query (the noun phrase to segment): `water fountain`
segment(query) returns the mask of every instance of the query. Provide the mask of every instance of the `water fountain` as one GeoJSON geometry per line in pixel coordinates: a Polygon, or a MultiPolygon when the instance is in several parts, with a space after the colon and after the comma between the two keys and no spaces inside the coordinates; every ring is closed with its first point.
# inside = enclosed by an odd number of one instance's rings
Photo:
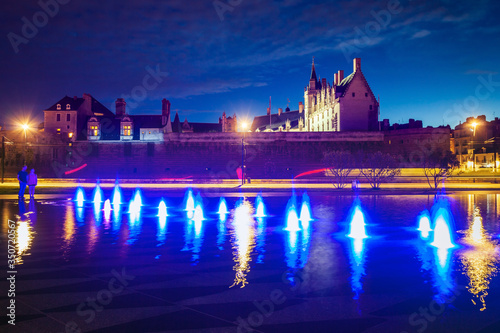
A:
{"type": "Polygon", "coordinates": [[[439,249],[448,249],[456,247],[452,239],[451,226],[453,222],[451,214],[448,207],[444,206],[440,207],[436,210],[435,217],[434,236],[433,241],[431,245],[436,247],[439,249]]]}
{"type": "Polygon", "coordinates": [[[256,210],[255,217],[262,218],[262,217],[266,217],[265,210],[265,206],[263,202],[263,199],[260,193],[259,193],[256,198],[255,203],[256,210]]]}
{"type": "Polygon", "coordinates": [[[425,210],[419,215],[418,220],[418,229],[416,230],[420,231],[421,237],[421,238],[426,239],[429,237],[429,233],[432,231],[430,217],[428,210],[425,210]]]}
{"type": "Polygon", "coordinates": [[[185,210],[187,213],[188,218],[191,219],[193,218],[195,207],[195,201],[193,195],[193,193],[191,189],[188,189],[186,192],[184,201],[185,205],[185,210]]]}
{"type": "Polygon", "coordinates": [[[286,226],[283,230],[290,231],[297,231],[301,230],[300,226],[299,225],[299,219],[296,208],[296,198],[294,193],[291,198],[289,200],[287,205],[286,214],[286,226]]]}
{"type": "Polygon", "coordinates": [[[121,192],[121,190],[118,184],[118,182],[116,182],[116,183],[113,190],[113,196],[112,198],[113,206],[116,206],[115,207],[121,204],[122,197],[121,192]]]}
{"type": "Polygon", "coordinates": [[[162,199],[159,204],[158,209],[158,222],[157,239],[159,243],[158,245],[164,244],[166,236],[167,222],[167,207],[164,200],[162,199]]]}
{"type": "Polygon", "coordinates": [[[302,229],[305,230],[309,228],[310,221],[312,221],[311,211],[310,206],[310,201],[309,197],[305,191],[302,197],[302,202],[300,214],[300,218],[302,229]]]}
{"type": "Polygon", "coordinates": [[[77,189],[76,193],[75,200],[77,204],[77,207],[83,207],[85,199],[85,194],[83,188],[79,186],[77,189]]]}
{"type": "Polygon", "coordinates": [[[107,199],[104,204],[104,208],[103,208],[105,220],[108,221],[110,220],[110,216],[112,208],[111,207],[111,203],[109,199],[107,199]]]}
{"type": "Polygon", "coordinates": [[[363,239],[368,237],[366,233],[366,226],[364,213],[362,211],[359,204],[355,204],[354,210],[353,211],[351,215],[350,228],[349,234],[347,236],[354,239],[363,239]]]}
{"type": "Polygon", "coordinates": [[[103,198],[102,189],[100,187],[99,183],[97,183],[94,190],[93,195],[93,202],[96,203],[101,203],[103,198]]]}
{"type": "Polygon", "coordinates": [[[225,198],[221,197],[219,201],[219,208],[218,210],[219,218],[221,221],[225,221],[226,219],[226,217],[229,212],[227,206],[227,204],[225,198]]]}
{"type": "Polygon", "coordinates": [[[162,199],[159,204],[158,209],[158,217],[167,217],[168,215],[167,211],[167,207],[165,201],[162,199]]]}

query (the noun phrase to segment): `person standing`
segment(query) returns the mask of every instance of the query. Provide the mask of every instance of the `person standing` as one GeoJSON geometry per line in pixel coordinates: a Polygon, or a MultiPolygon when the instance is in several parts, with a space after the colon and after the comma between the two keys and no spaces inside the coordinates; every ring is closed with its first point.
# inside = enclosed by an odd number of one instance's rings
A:
{"type": "Polygon", "coordinates": [[[29,187],[29,192],[30,198],[34,198],[35,188],[37,184],[38,180],[37,176],[34,169],[32,169],[31,168],[30,173],[28,176],[28,181],[27,183],[29,187]]]}
{"type": "Polygon", "coordinates": [[[28,166],[24,165],[21,171],[18,172],[17,178],[19,182],[20,189],[19,190],[19,195],[18,193],[19,198],[24,198],[24,195],[27,184],[27,180],[28,174],[26,171],[28,166]]]}

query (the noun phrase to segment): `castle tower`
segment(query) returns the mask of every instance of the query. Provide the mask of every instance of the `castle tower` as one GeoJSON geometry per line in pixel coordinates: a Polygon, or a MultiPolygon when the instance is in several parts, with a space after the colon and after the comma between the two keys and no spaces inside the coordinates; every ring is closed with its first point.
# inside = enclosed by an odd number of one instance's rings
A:
{"type": "Polygon", "coordinates": [[[170,113],[171,104],[168,99],[167,101],[165,98],[162,101],[162,126],[166,127],[165,129],[167,133],[173,132],[172,131],[172,127],[170,113]]]}

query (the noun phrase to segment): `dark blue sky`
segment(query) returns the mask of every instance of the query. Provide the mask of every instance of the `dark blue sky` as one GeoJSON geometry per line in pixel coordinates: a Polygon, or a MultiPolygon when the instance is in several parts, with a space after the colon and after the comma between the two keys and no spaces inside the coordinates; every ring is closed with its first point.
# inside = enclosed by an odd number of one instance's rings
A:
{"type": "MultiPolygon", "coordinates": [[[[381,117],[396,122],[410,118],[422,119],[425,125],[457,124],[467,116],[486,114],[488,119],[500,115],[500,7],[497,1],[421,1],[417,0],[387,1],[230,0],[104,1],[59,0],[59,8],[50,7],[53,17],[39,13],[42,9],[36,0],[3,0],[0,5],[1,46],[0,51],[0,102],[3,121],[7,123],[23,114],[33,114],[42,120],[42,111],[64,96],[91,94],[109,108],[116,98],[135,93],[136,99],[127,98],[128,105],[137,104],[135,108],[127,110],[132,114],[160,112],[162,98],[171,99],[173,110],[178,110],[182,120],[216,122],[223,111],[243,117],[265,114],[270,95],[273,102],[273,113],[280,107],[285,108],[289,98],[291,110],[297,109],[310,75],[311,58],[315,55],[317,74],[331,82],[336,71],[342,68],[346,74],[352,73],[352,57],[362,57],[362,69],[375,94],[381,98],[381,117]],[[34,15],[39,27],[36,33],[23,28],[23,17],[33,23],[34,15]],[[144,79],[149,72],[160,70],[158,81],[144,79]],[[219,13],[214,5],[219,4],[219,13]]],[[[42,0],[43,4],[57,0],[42,0]]]]}

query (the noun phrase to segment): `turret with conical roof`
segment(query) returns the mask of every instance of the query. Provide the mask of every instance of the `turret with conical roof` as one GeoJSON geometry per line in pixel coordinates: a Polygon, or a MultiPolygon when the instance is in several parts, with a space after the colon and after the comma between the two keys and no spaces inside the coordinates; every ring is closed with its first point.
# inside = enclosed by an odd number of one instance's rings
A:
{"type": "Polygon", "coordinates": [[[309,85],[309,89],[312,90],[316,90],[317,88],[317,77],[315,69],[314,58],[313,56],[312,64],[311,75],[309,85]]]}

